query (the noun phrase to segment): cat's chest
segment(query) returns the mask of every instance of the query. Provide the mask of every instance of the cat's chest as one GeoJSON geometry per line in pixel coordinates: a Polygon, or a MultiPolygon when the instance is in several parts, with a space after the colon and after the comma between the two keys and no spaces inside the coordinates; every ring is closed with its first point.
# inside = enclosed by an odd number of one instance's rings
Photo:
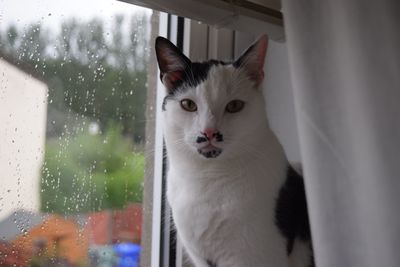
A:
{"type": "Polygon", "coordinates": [[[213,215],[234,214],[234,208],[241,204],[234,196],[239,196],[244,194],[245,188],[228,181],[230,177],[222,175],[219,176],[217,182],[215,177],[209,177],[205,178],[199,175],[196,177],[185,177],[186,175],[178,172],[170,171],[168,177],[169,180],[167,196],[170,203],[173,208],[174,212],[179,214],[183,217],[187,217],[188,220],[201,217],[206,218],[212,217],[213,215]]]}
{"type": "Polygon", "coordinates": [[[214,196],[210,196],[207,193],[202,195],[188,191],[188,192],[178,195],[174,197],[170,197],[173,214],[173,217],[181,234],[186,236],[184,237],[191,240],[196,240],[202,243],[206,240],[209,240],[209,236],[222,233],[222,231],[233,227],[232,222],[232,218],[236,216],[234,213],[236,204],[230,203],[223,198],[218,199],[214,196]],[[223,226],[223,229],[219,226],[223,226]]]}
{"type": "Polygon", "coordinates": [[[205,177],[205,173],[201,174],[197,177],[182,177],[186,174],[170,170],[168,177],[168,199],[172,208],[174,220],[181,235],[191,240],[198,240],[201,244],[205,240],[216,240],[217,235],[233,235],[230,233],[244,230],[245,220],[252,219],[255,223],[259,220],[265,220],[269,212],[259,213],[261,209],[268,210],[266,206],[267,202],[264,198],[265,194],[259,194],[258,190],[266,190],[266,184],[252,182],[250,178],[246,180],[246,176],[250,173],[236,172],[241,177],[235,177],[235,174],[228,173],[226,174],[220,173],[214,177],[205,177]]]}
{"type": "Polygon", "coordinates": [[[235,172],[233,171],[225,172],[221,171],[217,172],[189,172],[172,169],[168,173],[168,180],[167,195],[170,203],[176,211],[183,212],[190,214],[194,213],[207,214],[211,214],[225,212],[232,214],[234,208],[241,204],[246,205],[246,200],[255,199],[247,196],[256,189],[256,185],[252,185],[250,181],[246,182],[246,176],[249,176],[249,173],[239,171],[235,172]]]}
{"type": "Polygon", "coordinates": [[[217,183],[213,185],[205,183],[179,184],[169,183],[172,184],[168,190],[168,199],[172,208],[173,216],[176,225],[181,238],[187,241],[187,245],[196,247],[195,251],[202,251],[207,254],[208,248],[216,246],[218,242],[223,240],[226,242],[226,236],[240,229],[240,220],[245,212],[243,208],[243,203],[232,197],[236,193],[241,194],[240,190],[231,187],[222,189],[224,186],[217,183]],[[230,193],[226,192],[230,189],[230,193]]]}

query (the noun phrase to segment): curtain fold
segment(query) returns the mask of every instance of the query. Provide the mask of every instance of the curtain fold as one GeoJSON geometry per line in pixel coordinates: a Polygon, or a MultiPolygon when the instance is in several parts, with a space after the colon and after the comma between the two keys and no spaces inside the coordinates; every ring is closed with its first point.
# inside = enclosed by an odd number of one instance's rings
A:
{"type": "Polygon", "coordinates": [[[400,84],[400,0],[367,1],[363,0],[283,0],[283,9],[291,75],[294,93],[307,195],[309,206],[316,262],[317,267],[364,267],[371,266],[396,267],[400,266],[400,84]]]}

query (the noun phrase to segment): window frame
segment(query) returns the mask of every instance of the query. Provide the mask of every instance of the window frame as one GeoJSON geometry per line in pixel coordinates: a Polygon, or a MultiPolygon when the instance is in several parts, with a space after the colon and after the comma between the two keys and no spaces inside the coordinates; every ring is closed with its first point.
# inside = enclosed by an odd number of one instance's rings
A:
{"type": "MultiPolygon", "coordinates": [[[[161,256],[161,238],[162,210],[162,191],[163,169],[163,149],[156,149],[163,147],[163,137],[161,123],[161,106],[157,103],[161,103],[165,93],[162,87],[162,82],[158,79],[156,85],[155,122],[154,156],[153,171],[154,169],[152,194],[153,198],[152,205],[152,221],[150,257],[151,267],[159,267],[161,256]]],[[[158,35],[160,36],[167,37],[168,33],[168,14],[160,12],[159,19],[159,30],[158,35]]],[[[157,67],[157,77],[159,77],[160,71],[157,67]]]]}

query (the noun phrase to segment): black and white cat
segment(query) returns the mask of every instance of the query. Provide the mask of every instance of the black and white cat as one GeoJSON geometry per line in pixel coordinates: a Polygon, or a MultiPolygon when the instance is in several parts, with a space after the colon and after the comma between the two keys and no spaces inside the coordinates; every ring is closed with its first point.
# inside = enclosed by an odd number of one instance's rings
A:
{"type": "Polygon", "coordinates": [[[162,81],[167,91],[163,104],[164,126],[164,134],[169,162],[167,181],[167,195],[172,211],[179,239],[196,267],[308,267],[313,265],[307,209],[302,177],[290,166],[281,145],[269,127],[266,116],[264,99],[260,85],[264,77],[263,68],[268,42],[267,36],[263,36],[247,50],[240,58],[231,63],[212,60],[200,63],[192,62],[184,55],[167,39],[160,37],[156,38],[156,52],[162,81]]]}

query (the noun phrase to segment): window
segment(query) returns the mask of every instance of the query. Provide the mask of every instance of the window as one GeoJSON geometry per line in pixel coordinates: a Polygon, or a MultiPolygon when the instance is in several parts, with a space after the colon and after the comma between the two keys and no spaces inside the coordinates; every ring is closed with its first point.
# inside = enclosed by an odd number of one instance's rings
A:
{"type": "Polygon", "coordinates": [[[142,239],[142,219],[149,213],[142,206],[146,185],[144,175],[152,169],[152,155],[144,153],[149,147],[149,138],[155,131],[151,126],[155,109],[152,89],[155,85],[155,62],[150,59],[150,34],[158,35],[157,12],[121,2],[109,0],[99,1],[45,1],[39,2],[25,1],[19,2],[4,0],[1,5],[0,42],[0,137],[3,141],[0,150],[0,266],[113,266],[118,262],[124,262],[133,267],[139,261],[142,239]],[[129,250],[128,258],[122,251],[129,250]]]}

